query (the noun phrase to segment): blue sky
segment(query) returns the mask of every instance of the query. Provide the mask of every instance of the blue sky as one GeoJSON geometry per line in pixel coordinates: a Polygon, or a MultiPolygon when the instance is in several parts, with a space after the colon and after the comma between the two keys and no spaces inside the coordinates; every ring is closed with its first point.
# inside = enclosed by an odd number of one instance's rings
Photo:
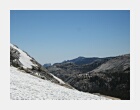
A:
{"type": "Polygon", "coordinates": [[[23,50],[29,53],[33,57],[41,64],[48,63],[54,63],[75,58],[79,56],[90,57],[104,57],[121,55],[130,53],[130,11],[128,10],[71,10],[29,10],[10,10],[10,42],[16,45],[23,50]]]}

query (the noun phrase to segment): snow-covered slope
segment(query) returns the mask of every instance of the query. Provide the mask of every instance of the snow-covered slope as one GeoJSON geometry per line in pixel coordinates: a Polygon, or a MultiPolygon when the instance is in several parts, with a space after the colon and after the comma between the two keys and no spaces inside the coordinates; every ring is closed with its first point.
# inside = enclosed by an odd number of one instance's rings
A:
{"type": "Polygon", "coordinates": [[[19,61],[23,64],[23,68],[32,68],[32,66],[38,66],[34,64],[31,62],[32,57],[31,59],[25,52],[24,52],[12,44],[9,45],[20,53],[19,61]]]}
{"type": "Polygon", "coordinates": [[[16,46],[12,44],[10,44],[10,65],[15,67],[26,72],[27,73],[38,77],[44,79],[49,80],[53,82],[61,85],[67,87],[72,88],[74,87],[72,87],[68,84],[67,84],[60,79],[56,77],[52,74],[47,71],[46,68],[45,68],[36,61],[35,59],[28,55],[29,54],[25,52],[20,49],[16,46]]]}
{"type": "Polygon", "coordinates": [[[102,96],[99,96],[87,93],[81,92],[78,91],[73,89],[69,89],[51,82],[51,81],[41,79],[26,73],[18,70],[18,69],[14,67],[10,67],[11,76],[10,83],[10,98],[13,100],[107,100],[109,99],[102,96]]]}

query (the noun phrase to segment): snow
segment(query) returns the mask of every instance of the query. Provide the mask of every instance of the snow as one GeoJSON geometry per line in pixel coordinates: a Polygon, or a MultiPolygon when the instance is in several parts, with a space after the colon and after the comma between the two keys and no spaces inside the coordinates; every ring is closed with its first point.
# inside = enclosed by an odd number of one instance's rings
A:
{"type": "MultiPolygon", "coordinates": [[[[20,56],[19,61],[23,64],[23,68],[26,68],[24,69],[28,68],[32,68],[32,66],[38,66],[36,65],[31,62],[32,57],[31,59],[25,52],[24,52],[12,44],[9,45],[15,49],[20,52],[20,56]]],[[[52,74],[50,73],[54,78],[60,82],[60,84],[65,84],[63,81],[52,74]]],[[[35,75],[40,76],[40,74],[39,73],[35,73],[35,75]]]]}
{"type": "Polygon", "coordinates": [[[108,100],[109,98],[104,97],[82,92],[76,90],[70,89],[64,87],[51,82],[50,81],[41,79],[24,72],[20,71],[16,68],[14,67],[10,67],[10,71],[11,75],[10,80],[10,98],[13,100],[108,100]]]}
{"type": "Polygon", "coordinates": [[[32,66],[37,66],[31,62],[31,59],[33,58],[31,58],[24,52],[12,44],[9,45],[15,49],[20,52],[20,56],[19,60],[24,66],[22,67],[27,68],[32,68],[32,66]]]}
{"type": "Polygon", "coordinates": [[[66,83],[62,81],[62,80],[55,76],[51,73],[50,73],[53,77],[54,78],[58,81],[59,81],[60,84],[64,84],[66,83]]]}

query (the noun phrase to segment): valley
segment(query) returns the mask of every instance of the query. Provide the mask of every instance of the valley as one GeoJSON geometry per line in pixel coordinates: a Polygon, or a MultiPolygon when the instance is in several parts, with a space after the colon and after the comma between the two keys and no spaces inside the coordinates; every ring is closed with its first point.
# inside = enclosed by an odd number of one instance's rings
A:
{"type": "Polygon", "coordinates": [[[117,56],[101,58],[96,57],[90,58],[80,57],[70,60],[65,61],[60,63],[56,63],[52,65],[50,64],[44,64],[44,67],[40,64],[32,57],[27,53],[28,52],[23,51],[16,46],[12,44],[10,44],[10,71],[11,75],[10,84],[10,96],[12,100],[38,100],[36,99],[43,100],[51,99],[54,100],[90,100],[120,100],[118,99],[126,100],[130,100],[130,54],[128,54],[117,56]]]}

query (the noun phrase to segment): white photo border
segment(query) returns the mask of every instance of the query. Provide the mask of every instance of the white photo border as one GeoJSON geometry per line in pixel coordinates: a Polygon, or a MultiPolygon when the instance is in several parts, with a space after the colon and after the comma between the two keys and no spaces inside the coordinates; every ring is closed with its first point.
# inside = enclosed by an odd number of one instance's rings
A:
{"type": "Polygon", "coordinates": [[[98,110],[102,109],[109,110],[107,109],[116,110],[130,110],[134,109],[136,110],[140,108],[138,103],[140,96],[139,98],[140,89],[138,84],[140,84],[140,79],[139,81],[140,73],[140,49],[138,48],[140,45],[139,41],[140,41],[139,29],[138,26],[140,26],[140,11],[139,6],[140,2],[137,0],[129,1],[131,0],[68,0],[15,0],[3,0],[0,5],[0,31],[1,29],[0,36],[0,52],[1,50],[0,59],[0,68],[1,66],[0,75],[1,73],[0,80],[0,87],[2,88],[0,92],[0,100],[1,106],[2,108],[7,110],[8,109],[17,110],[21,109],[26,110],[31,109],[35,110],[42,109],[59,109],[63,110],[70,109],[83,109],[81,110],[90,109],[98,109],[98,110]],[[78,100],[69,100],[71,101],[63,100],[44,100],[32,101],[28,100],[24,101],[20,100],[10,100],[10,61],[9,63],[10,57],[10,10],[130,10],[130,63],[131,67],[130,72],[130,91],[131,95],[130,96],[130,100],[120,100],[106,101],[100,100],[102,101],[78,100]]]}

